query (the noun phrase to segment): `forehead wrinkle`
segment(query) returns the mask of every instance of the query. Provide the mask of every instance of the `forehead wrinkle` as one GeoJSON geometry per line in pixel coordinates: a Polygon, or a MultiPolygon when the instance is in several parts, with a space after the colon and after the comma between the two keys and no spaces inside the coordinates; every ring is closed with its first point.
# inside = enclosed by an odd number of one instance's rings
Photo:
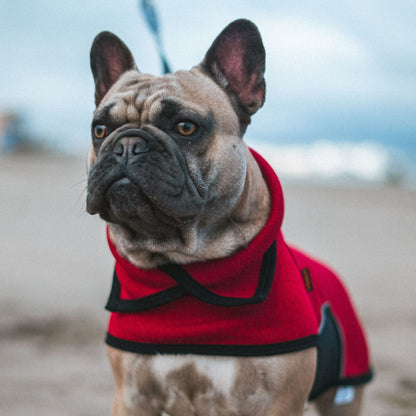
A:
{"type": "Polygon", "coordinates": [[[137,92],[130,90],[128,91],[121,91],[114,95],[113,105],[110,109],[108,114],[112,122],[116,124],[123,123],[132,119],[137,119],[137,114],[132,114],[130,107],[134,105],[134,98],[137,92]]]}
{"type": "Polygon", "coordinates": [[[123,101],[125,105],[125,109],[124,113],[126,120],[130,122],[137,121],[139,118],[139,112],[136,106],[136,103],[137,89],[133,90],[135,91],[131,91],[123,97],[123,101]]]}
{"type": "Polygon", "coordinates": [[[162,84],[152,91],[152,87],[147,90],[147,96],[146,94],[142,97],[140,102],[141,106],[140,117],[141,123],[143,124],[152,119],[155,112],[160,106],[162,101],[166,95],[171,95],[169,85],[167,84],[162,84]]]}
{"type": "Polygon", "coordinates": [[[125,111],[126,115],[127,115],[129,111],[129,107],[134,106],[135,106],[135,101],[137,94],[137,90],[135,89],[127,92],[121,97],[125,108],[125,111]]]}
{"type": "Polygon", "coordinates": [[[138,121],[140,117],[139,112],[135,105],[132,103],[133,104],[129,104],[126,109],[126,113],[127,121],[131,122],[138,121]]]}

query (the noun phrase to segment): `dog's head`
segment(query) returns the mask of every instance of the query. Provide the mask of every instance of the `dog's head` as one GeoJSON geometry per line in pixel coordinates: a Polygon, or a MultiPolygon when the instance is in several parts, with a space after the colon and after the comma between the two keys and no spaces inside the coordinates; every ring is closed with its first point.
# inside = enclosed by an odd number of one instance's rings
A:
{"type": "Polygon", "coordinates": [[[88,178],[87,209],[90,214],[98,213],[108,224],[120,251],[139,265],[151,267],[165,261],[185,262],[191,259],[219,256],[207,254],[201,249],[218,237],[219,230],[227,231],[228,223],[237,222],[236,211],[247,210],[244,201],[247,191],[247,148],[241,139],[253,114],[263,105],[265,97],[265,53],[260,35],[255,25],[245,20],[238,20],[230,24],[215,40],[201,64],[188,71],[179,71],[159,77],[138,72],[130,50],[120,39],[110,32],[102,32],[95,38],[91,51],[91,66],[94,77],[96,110],[92,122],[92,142],[88,156],[88,178]]]}

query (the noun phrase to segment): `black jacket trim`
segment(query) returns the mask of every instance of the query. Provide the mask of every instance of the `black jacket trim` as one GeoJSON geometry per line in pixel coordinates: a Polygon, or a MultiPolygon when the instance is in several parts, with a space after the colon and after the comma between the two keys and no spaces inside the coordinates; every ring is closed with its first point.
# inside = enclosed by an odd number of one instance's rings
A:
{"type": "Polygon", "coordinates": [[[180,298],[186,294],[186,291],[178,285],[155,294],[144,297],[139,299],[127,300],[120,299],[121,285],[114,268],[112,288],[109,299],[105,307],[107,311],[116,312],[131,313],[138,312],[160,306],[180,298]]]}
{"type": "Polygon", "coordinates": [[[322,311],[322,317],[323,323],[319,335],[318,351],[317,356],[317,366],[315,374],[315,378],[312,389],[309,396],[309,400],[313,400],[328,389],[337,386],[355,386],[364,384],[368,382],[372,379],[372,370],[365,374],[352,377],[342,377],[341,370],[344,357],[344,352],[342,346],[341,334],[339,326],[329,304],[324,304],[322,311]]]}
{"type": "Polygon", "coordinates": [[[112,287],[109,299],[105,308],[112,312],[124,312],[129,313],[138,312],[166,304],[176,300],[187,294],[190,294],[202,301],[206,303],[218,306],[237,306],[260,303],[266,300],[271,289],[275,272],[276,260],[276,241],[274,241],[271,246],[267,249],[263,257],[260,274],[256,291],[252,297],[245,298],[222,296],[214,293],[199,283],[181,266],[172,264],[160,267],[160,270],[167,274],[178,283],[178,285],[149,296],[137,299],[128,300],[120,299],[120,294],[121,286],[115,270],[114,270],[112,287]]]}
{"type": "Polygon", "coordinates": [[[237,306],[260,303],[267,299],[273,280],[276,262],[276,242],[273,242],[271,246],[268,248],[263,257],[258,285],[256,289],[255,293],[252,297],[244,298],[223,296],[216,294],[205,287],[195,280],[185,269],[178,265],[174,264],[163,266],[160,269],[171,277],[183,288],[190,294],[202,301],[217,306],[237,306]]]}
{"type": "Polygon", "coordinates": [[[371,369],[365,374],[353,377],[344,378],[340,379],[337,383],[338,386],[357,386],[365,384],[372,380],[374,376],[373,370],[371,369]]]}
{"type": "Polygon", "coordinates": [[[319,335],[313,335],[296,340],[273,344],[255,345],[222,345],[178,344],[150,344],[124,340],[107,333],[106,339],[106,343],[114,348],[130,352],[149,355],[162,354],[188,354],[205,355],[246,357],[257,356],[270,356],[294,352],[318,346],[319,335]]]}

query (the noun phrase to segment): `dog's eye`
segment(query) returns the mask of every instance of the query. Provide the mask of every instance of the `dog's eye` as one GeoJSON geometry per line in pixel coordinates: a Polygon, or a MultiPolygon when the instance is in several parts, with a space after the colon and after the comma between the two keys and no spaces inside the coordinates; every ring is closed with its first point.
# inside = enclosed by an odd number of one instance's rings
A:
{"type": "Polygon", "coordinates": [[[97,139],[102,139],[107,136],[108,130],[107,132],[107,127],[104,125],[96,125],[94,129],[94,134],[97,139]]]}
{"type": "Polygon", "coordinates": [[[178,123],[177,123],[175,127],[175,131],[181,135],[184,136],[189,136],[196,132],[197,127],[195,124],[189,121],[182,121],[178,123]]]}

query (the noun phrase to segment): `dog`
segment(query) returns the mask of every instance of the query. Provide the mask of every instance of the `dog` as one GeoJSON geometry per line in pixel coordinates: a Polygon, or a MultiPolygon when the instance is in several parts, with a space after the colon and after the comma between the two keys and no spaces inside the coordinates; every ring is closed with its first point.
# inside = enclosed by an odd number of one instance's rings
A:
{"type": "Polygon", "coordinates": [[[157,76],[140,73],[128,47],[114,34],[105,31],[96,36],[91,49],[91,67],[95,83],[95,111],[92,123],[92,142],[88,153],[87,211],[106,220],[108,242],[116,263],[111,293],[107,306],[111,313],[106,342],[115,380],[115,393],[111,415],[174,416],[301,415],[308,400],[312,400],[321,415],[358,415],[365,385],[371,378],[367,345],[360,322],[340,280],[327,266],[286,244],[280,230],[283,218],[283,194],[277,177],[265,160],[244,143],[243,137],[253,114],[263,106],[265,99],[265,51],[259,31],[251,21],[241,19],[233,22],[222,31],[212,44],[201,63],[190,70],[157,76]]]}

